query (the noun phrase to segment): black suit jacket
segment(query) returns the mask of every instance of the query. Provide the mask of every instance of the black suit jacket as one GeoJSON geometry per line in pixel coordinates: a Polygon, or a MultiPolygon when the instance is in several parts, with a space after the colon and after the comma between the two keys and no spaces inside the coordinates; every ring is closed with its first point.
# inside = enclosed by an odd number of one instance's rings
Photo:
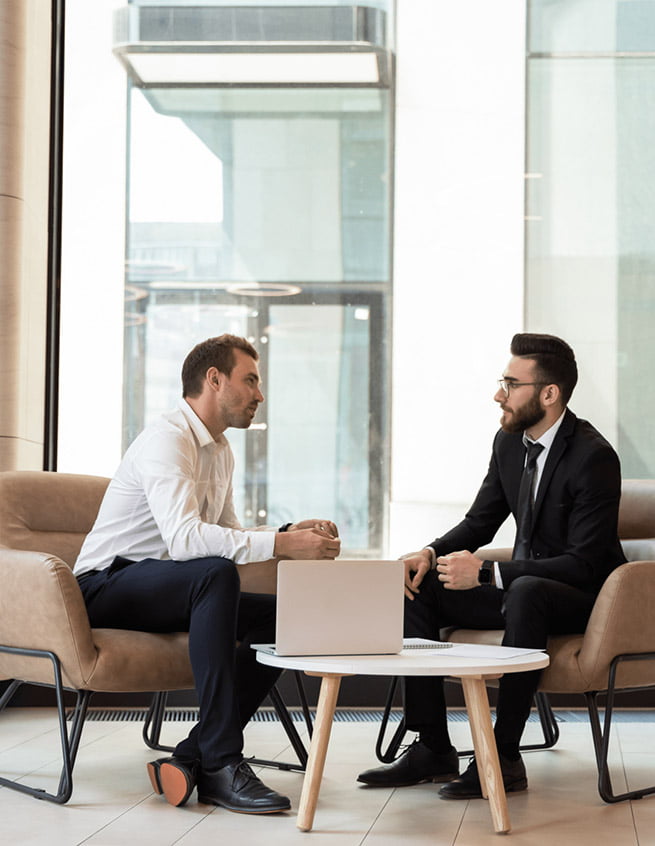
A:
{"type": "MultiPolygon", "coordinates": [[[[591,424],[567,410],[548,454],[539,485],[533,512],[532,559],[501,562],[500,569],[504,588],[520,575],[534,575],[554,579],[589,592],[597,592],[610,572],[625,561],[617,530],[621,482],[619,458],[613,448],[591,424]]],[[[521,434],[511,434],[500,430],[495,437],[489,469],[475,500],[463,521],[430,545],[438,556],[461,550],[474,551],[490,543],[501,525],[511,512],[516,518],[519,487],[525,459],[525,450],[521,434]]]]}

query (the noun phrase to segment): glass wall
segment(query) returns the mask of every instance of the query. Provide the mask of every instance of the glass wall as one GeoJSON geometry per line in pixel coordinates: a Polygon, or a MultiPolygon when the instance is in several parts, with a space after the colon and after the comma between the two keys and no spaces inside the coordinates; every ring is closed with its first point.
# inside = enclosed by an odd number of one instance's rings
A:
{"type": "Polygon", "coordinates": [[[655,473],[655,440],[649,412],[655,401],[655,386],[650,371],[655,352],[655,335],[652,330],[655,307],[655,119],[655,3],[629,0],[531,0],[529,7],[526,251],[527,328],[560,331],[578,350],[583,375],[571,405],[590,419],[617,445],[625,477],[652,477],[655,473]]]}
{"type": "MultiPolygon", "coordinates": [[[[227,431],[236,455],[235,489],[237,510],[245,525],[280,524],[304,516],[331,515],[341,527],[345,555],[381,555],[384,541],[388,483],[390,255],[390,184],[391,92],[387,86],[357,86],[171,84],[141,85],[132,74],[122,72],[126,106],[123,214],[114,224],[124,228],[124,274],[102,284],[120,288],[123,305],[122,336],[114,339],[122,348],[122,386],[109,400],[120,407],[119,441],[121,454],[146,424],[178,401],[182,360],[194,343],[226,331],[248,337],[260,351],[265,401],[249,431],[227,431]]],[[[69,416],[59,421],[63,441],[84,423],[69,416]]],[[[63,235],[72,256],[75,230],[72,211],[63,235]]],[[[159,6],[227,5],[178,3],[159,6]]],[[[385,11],[387,4],[371,3],[377,10],[385,11]]]]}

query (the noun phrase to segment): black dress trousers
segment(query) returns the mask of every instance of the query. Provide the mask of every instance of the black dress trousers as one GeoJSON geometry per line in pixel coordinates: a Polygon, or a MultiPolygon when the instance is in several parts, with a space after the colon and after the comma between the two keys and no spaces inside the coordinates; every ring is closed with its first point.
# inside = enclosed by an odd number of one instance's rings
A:
{"type": "MultiPolygon", "coordinates": [[[[504,629],[503,646],[545,649],[549,635],[581,633],[585,630],[596,596],[555,580],[532,576],[522,576],[513,580],[506,591],[486,585],[462,591],[446,589],[438,579],[437,571],[430,571],[426,576],[415,599],[405,601],[405,636],[439,639],[439,629],[450,626],[475,629],[504,629]]],[[[516,753],[538,684],[541,670],[507,675],[500,678],[495,731],[497,743],[501,751],[516,753]]],[[[447,717],[442,677],[407,677],[405,681],[405,710],[407,726],[411,730],[431,733],[438,724],[443,730],[447,717]]]]}
{"type": "Polygon", "coordinates": [[[229,560],[217,556],[184,561],[147,559],[133,563],[119,558],[107,569],[82,575],[80,583],[92,628],[118,628],[162,633],[185,631],[189,632],[189,650],[199,704],[199,720],[186,739],[178,744],[174,754],[186,759],[198,760],[204,769],[215,769],[240,758],[243,746],[243,729],[282,671],[258,663],[250,643],[275,641],[275,596],[241,593],[237,566],[229,560]]]}

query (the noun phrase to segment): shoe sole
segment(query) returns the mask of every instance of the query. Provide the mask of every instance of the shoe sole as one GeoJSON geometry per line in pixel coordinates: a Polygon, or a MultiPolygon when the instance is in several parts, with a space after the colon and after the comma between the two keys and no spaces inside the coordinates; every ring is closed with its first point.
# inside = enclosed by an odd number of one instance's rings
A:
{"type": "Polygon", "coordinates": [[[164,795],[169,804],[178,807],[186,803],[194,789],[194,784],[190,782],[186,773],[179,768],[168,763],[159,764],[155,762],[147,763],[148,774],[154,791],[157,795],[164,795]]]}
{"type": "Polygon", "coordinates": [[[357,781],[369,787],[382,788],[403,787],[426,783],[443,783],[452,781],[459,776],[459,772],[453,772],[428,777],[418,780],[378,783],[367,781],[359,777],[357,781]]]}
{"type": "MultiPolygon", "coordinates": [[[[464,794],[466,793],[460,793],[456,794],[443,792],[443,788],[439,793],[440,798],[451,800],[465,800],[483,798],[481,792],[464,794]]],[[[510,785],[505,787],[505,793],[521,792],[527,790],[528,785],[527,780],[517,781],[510,785]]]]}
{"type": "Polygon", "coordinates": [[[202,796],[198,795],[198,802],[202,804],[218,806],[232,812],[253,815],[258,815],[278,813],[291,810],[291,804],[289,803],[283,806],[268,808],[254,809],[231,806],[212,797],[202,796]]]}
{"type": "Polygon", "coordinates": [[[159,796],[163,793],[159,777],[159,764],[155,762],[149,762],[147,765],[147,772],[154,792],[159,796]]]}

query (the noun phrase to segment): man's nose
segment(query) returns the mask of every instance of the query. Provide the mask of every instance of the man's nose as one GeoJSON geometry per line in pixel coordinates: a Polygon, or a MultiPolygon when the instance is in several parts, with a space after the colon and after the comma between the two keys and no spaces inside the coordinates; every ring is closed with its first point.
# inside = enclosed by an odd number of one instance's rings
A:
{"type": "Polygon", "coordinates": [[[256,400],[261,404],[264,400],[264,396],[260,388],[258,388],[257,391],[256,396],[256,400]]]}
{"type": "Polygon", "coordinates": [[[499,387],[493,398],[497,403],[502,404],[507,399],[507,395],[503,389],[499,387]]]}

